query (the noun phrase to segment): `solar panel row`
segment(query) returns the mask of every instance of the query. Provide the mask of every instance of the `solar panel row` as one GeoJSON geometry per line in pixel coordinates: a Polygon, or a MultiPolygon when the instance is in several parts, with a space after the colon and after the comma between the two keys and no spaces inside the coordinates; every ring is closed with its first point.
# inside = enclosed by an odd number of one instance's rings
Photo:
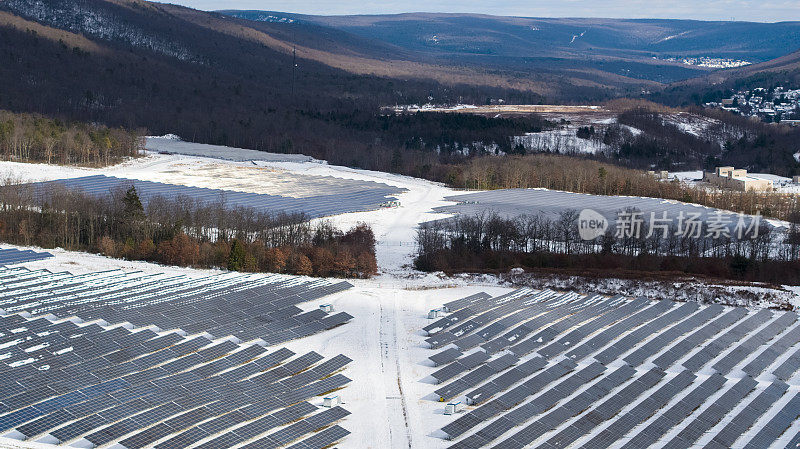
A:
{"type": "Polygon", "coordinates": [[[527,290],[522,298],[537,298],[520,307],[494,298],[471,297],[446,307],[452,313],[438,320],[434,336],[459,333],[453,345],[430,357],[439,367],[433,377],[450,381],[435,391],[443,400],[463,397],[470,408],[441,429],[449,438],[457,440],[450,448],[584,447],[590,448],[659,446],[685,449],[701,443],[709,447],[767,447],[798,422],[798,398],[788,396],[786,380],[800,375],[800,322],[796,313],[642,299],[600,298],[596,295],[562,295],[527,290]],[[764,422],[765,428],[752,430],[755,422],[764,422]],[[481,349],[463,353],[477,342],[481,349]]]}
{"type": "Polygon", "coordinates": [[[117,272],[96,273],[78,276],[21,269],[1,269],[0,301],[9,309],[46,306],[57,314],[0,313],[0,347],[4,348],[0,365],[0,432],[12,430],[31,440],[46,435],[68,445],[79,440],[97,446],[118,443],[130,449],[155,446],[161,449],[177,449],[238,432],[242,442],[260,441],[257,445],[312,447],[337,441],[347,434],[345,430],[315,434],[348,414],[341,407],[320,412],[307,401],[343,387],[351,380],[339,373],[351,360],[342,355],[327,359],[313,352],[298,356],[286,349],[269,350],[260,344],[239,344],[251,334],[267,339],[288,330],[281,340],[319,331],[348,321],[321,311],[304,312],[295,305],[349,288],[349,284],[300,281],[294,278],[224,275],[197,281],[184,278],[149,277],[117,272]],[[240,339],[216,338],[203,329],[173,330],[195,319],[222,336],[221,329],[238,331],[240,339]],[[130,296],[129,285],[141,280],[157,284],[130,296]],[[262,311],[258,327],[237,311],[262,311]],[[109,325],[103,318],[104,311],[117,322],[129,322],[135,325],[109,325]],[[234,323],[266,331],[250,333],[234,323]],[[147,325],[148,318],[165,326],[147,325]],[[86,320],[74,317],[74,311],[86,320]]]}
{"type": "MultiPolygon", "coordinates": [[[[18,388],[2,388],[0,430],[15,429],[30,439],[47,432],[64,443],[82,438],[96,445],[107,444],[128,435],[122,444],[130,448],[143,447],[202,422],[235,413],[246,421],[343,386],[350,380],[336,372],[351,360],[341,355],[325,361],[317,354],[311,353],[286,361],[293,353],[284,349],[272,352],[256,345],[245,347],[226,341],[215,343],[203,337],[187,338],[171,332],[161,336],[147,330],[130,330],[120,327],[106,329],[92,324],[80,326],[68,321],[47,325],[43,318],[29,319],[17,314],[0,316],[0,333],[6,338],[32,329],[47,337],[63,333],[68,337],[82,334],[84,329],[98,341],[112,341],[105,349],[74,347],[68,353],[80,357],[55,366],[63,366],[49,385],[28,389],[4,375],[5,381],[18,388]],[[82,372],[87,375],[66,377],[71,372],[82,372]],[[148,347],[150,352],[134,349],[138,346],[148,347]],[[142,377],[140,373],[154,373],[142,377]]],[[[194,429],[194,437],[184,436],[170,443],[172,447],[183,447],[177,441],[188,442],[199,435],[194,429]]],[[[209,436],[233,425],[233,420],[222,426],[218,420],[215,432],[203,431],[209,436]]],[[[16,369],[4,364],[5,374],[14,373],[16,369]]],[[[300,417],[317,409],[309,404],[300,417]]],[[[52,363],[62,354],[53,354],[52,363]]],[[[32,342],[42,344],[34,338],[32,342]]]]}
{"type": "Polygon", "coordinates": [[[30,250],[4,249],[0,249],[0,266],[4,266],[36,261],[54,257],[49,252],[37,252],[30,250]]]}
{"type": "MultiPolygon", "coordinates": [[[[659,218],[665,213],[667,218],[675,219],[680,215],[699,214],[698,220],[707,221],[718,210],[693,204],[655,198],[606,196],[539,189],[506,189],[457,195],[445,198],[460,204],[439,207],[435,210],[444,213],[455,213],[471,216],[492,213],[507,217],[516,217],[522,215],[532,215],[547,216],[557,221],[560,213],[566,210],[576,210],[591,209],[601,214],[613,224],[619,212],[632,209],[642,212],[642,219],[649,221],[652,212],[659,218]]],[[[729,229],[733,229],[739,217],[727,211],[720,211],[730,220],[729,229]]],[[[745,217],[744,222],[749,225],[753,217],[745,217]]]]}
{"type": "Polygon", "coordinates": [[[345,181],[358,188],[343,189],[342,193],[330,192],[330,185],[320,190],[326,193],[301,198],[187,186],[96,175],[92,176],[34,183],[30,185],[36,197],[44,200],[56,189],[62,188],[81,191],[88,195],[96,197],[105,197],[117,191],[123,191],[131,186],[135,187],[144,205],[157,196],[168,198],[185,197],[207,205],[221,203],[228,209],[243,208],[251,208],[258,212],[275,214],[284,213],[301,213],[313,218],[379,209],[384,202],[397,199],[394,195],[401,193],[402,189],[379,183],[355,181],[345,181]]]}
{"type": "Polygon", "coordinates": [[[76,279],[62,278],[47,280],[34,285],[15,284],[0,292],[0,307],[9,312],[50,313],[60,317],[77,316],[86,321],[101,319],[111,322],[128,322],[138,326],[156,326],[162,329],[181,329],[188,333],[206,332],[218,336],[233,335],[244,341],[262,339],[268,344],[277,344],[316,333],[345,323],[353,317],[344,312],[330,314],[319,309],[305,312],[296,304],[317,300],[325,296],[347,290],[352,286],[346,282],[332,284],[326,281],[299,282],[295,279],[284,276],[261,277],[226,275],[211,276],[201,280],[194,280],[183,277],[164,278],[106,273],[97,277],[76,279]]]}

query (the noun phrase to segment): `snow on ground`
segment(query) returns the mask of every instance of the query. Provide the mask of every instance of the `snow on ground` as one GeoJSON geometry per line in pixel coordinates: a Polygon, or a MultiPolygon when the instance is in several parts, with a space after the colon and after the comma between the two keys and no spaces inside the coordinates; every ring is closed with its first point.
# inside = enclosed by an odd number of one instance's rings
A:
{"type": "Polygon", "coordinates": [[[748,173],[748,175],[755,178],[771,180],[774,186],[778,188],[778,193],[800,193],[800,184],[793,183],[792,178],[789,178],[771,174],[765,173],[748,173]]]}
{"type": "Polygon", "coordinates": [[[713,125],[721,123],[718,120],[691,113],[679,112],[681,113],[665,114],[663,117],[664,122],[670,124],[677,126],[682,132],[696,136],[702,136],[707,129],[708,129],[713,125]]]}
{"type": "Polygon", "coordinates": [[[603,153],[611,149],[600,140],[579,138],[576,134],[576,128],[570,127],[566,127],[561,129],[548,130],[536,133],[527,133],[523,136],[519,136],[515,138],[516,143],[521,144],[528,150],[537,151],[547,151],[558,152],[564,154],[590,154],[603,153]]]}
{"type": "Polygon", "coordinates": [[[786,289],[795,293],[795,298],[792,304],[794,307],[800,309],[800,286],[785,286],[786,289]]]}
{"type": "Polygon", "coordinates": [[[433,208],[440,206],[454,204],[454,202],[443,200],[447,196],[453,195],[456,191],[437,183],[401,175],[322,164],[283,162],[265,162],[264,165],[300,174],[379,182],[408,190],[398,195],[400,206],[372,211],[346,214],[326,218],[344,228],[363,222],[371,225],[378,241],[376,249],[378,265],[382,272],[400,274],[404,271],[403,266],[409,264],[415,248],[414,240],[417,225],[423,222],[443,218],[449,215],[433,213],[433,208]]]}
{"type": "Polygon", "coordinates": [[[441,289],[409,290],[379,286],[380,281],[362,281],[351,291],[340,293],[330,300],[336,309],[350,313],[355,318],[347,325],[304,339],[291,342],[285,346],[296,351],[313,349],[323,354],[343,353],[354,359],[344,373],[354,381],[341,392],[345,408],[352,413],[342,426],[354,432],[337,446],[343,449],[388,448],[445,448],[450,443],[430,435],[452,419],[443,415],[444,404],[435,401],[431,392],[436,388],[425,380],[436,370],[426,359],[433,353],[423,346],[425,338],[421,330],[427,323],[426,315],[431,308],[438,307],[445,302],[483,291],[496,295],[511,291],[501,287],[467,286],[441,289]]]}
{"type": "MultiPolygon", "coordinates": [[[[353,380],[340,393],[344,408],[351,412],[341,425],[353,433],[336,446],[342,449],[428,448],[435,449],[447,447],[449,442],[430,435],[452,419],[443,415],[444,405],[430,396],[436,387],[424,380],[436,369],[426,359],[433,353],[423,345],[425,337],[421,330],[428,322],[426,312],[449,301],[483,291],[493,295],[504,294],[512,289],[486,283],[474,284],[430,275],[413,280],[399,279],[393,276],[382,276],[369,280],[353,280],[354,288],[325,298],[325,302],[334,305],[336,311],[344,311],[355,317],[349,323],[329,331],[279,345],[300,354],[312,351],[328,356],[343,354],[354,359],[342,373],[353,380]]],[[[76,274],[103,270],[120,269],[150,273],[182,274],[196,279],[223,271],[169,267],[143,262],[124,261],[90,254],[53,250],[54,258],[20,265],[32,269],[48,269],[54,271],[69,271],[76,274]]],[[[305,310],[315,309],[320,304],[306,303],[299,306],[305,310]]],[[[321,398],[316,398],[313,403],[321,406],[321,398]]]]}
{"type": "Polygon", "coordinates": [[[679,180],[690,183],[694,182],[701,181],[703,177],[703,170],[698,170],[696,171],[674,172],[670,172],[669,175],[670,179],[677,177],[679,180]]]}
{"type": "MultiPolygon", "coordinates": [[[[389,448],[437,449],[447,447],[450,443],[436,436],[437,430],[453,419],[443,415],[444,404],[435,401],[432,394],[436,388],[429,380],[434,368],[427,358],[432,352],[425,347],[422,329],[427,323],[427,312],[449,301],[479,292],[500,295],[511,290],[494,277],[447,277],[437,274],[420,275],[408,267],[415,248],[413,244],[416,224],[446,216],[432,212],[435,207],[454,204],[443,199],[458,192],[442,185],[409,177],[309,162],[262,161],[256,162],[231,162],[193,156],[150,154],[146,157],[104,169],[73,168],[33,164],[0,163],[0,173],[11,171],[15,176],[33,180],[39,180],[102,174],[148,180],[182,179],[186,182],[213,182],[221,176],[221,183],[237,182],[230,176],[224,177],[226,169],[235,168],[243,173],[258,169],[259,176],[244,176],[234,187],[267,189],[286,184],[270,181],[270,176],[298,179],[292,188],[298,188],[307,177],[325,177],[379,182],[408,189],[399,196],[400,207],[335,216],[331,220],[344,227],[361,222],[369,223],[376,233],[378,263],[382,273],[373,279],[352,281],[355,287],[325,299],[339,311],[347,312],[354,317],[350,323],[328,331],[282,345],[296,352],[316,351],[325,355],[344,354],[353,359],[343,373],[354,381],[341,391],[344,407],[352,413],[341,424],[353,433],[336,446],[342,449],[389,448]]],[[[44,268],[56,271],[69,271],[77,274],[116,268],[147,273],[163,272],[201,278],[222,271],[167,267],[149,263],[118,260],[97,255],[57,250],[50,251],[54,258],[22,265],[31,269],[44,268]]],[[[309,311],[319,305],[308,303],[301,306],[309,311]]],[[[800,299],[800,288],[794,290],[800,299]]]]}
{"type": "MultiPolygon", "coordinates": [[[[604,110],[600,109],[590,112],[585,110],[565,111],[551,111],[539,113],[542,117],[554,123],[561,124],[558,129],[544,131],[536,133],[528,133],[523,136],[516,137],[517,141],[524,144],[527,149],[537,151],[558,151],[564,153],[593,154],[612,150],[599,139],[581,139],[576,136],[576,131],[581,127],[594,126],[602,136],[602,130],[617,123],[620,128],[629,132],[634,136],[638,136],[644,132],[637,128],[623,124],[618,124],[616,115],[604,110]]],[[[663,114],[662,119],[664,123],[674,125],[682,132],[701,137],[714,125],[719,124],[717,120],[695,114],[680,112],[676,113],[663,114]]]]}
{"type": "Polygon", "coordinates": [[[448,215],[432,213],[433,208],[455,203],[443,199],[457,192],[440,184],[410,177],[330,165],[316,162],[259,161],[239,162],[192,156],[160,154],[149,152],[146,156],[110,167],[102,168],[67,167],[43,164],[31,164],[0,161],[0,176],[26,182],[73,178],[100,174],[125,178],[247,192],[303,197],[323,193],[330,193],[330,189],[345,189],[340,180],[371,181],[404,188],[408,191],[399,195],[400,207],[340,215],[328,219],[343,227],[348,227],[364,221],[372,226],[378,240],[378,263],[383,271],[396,271],[409,262],[414,249],[415,226],[421,222],[442,218],[448,215]]]}
{"type": "Polygon", "coordinates": [[[299,198],[331,193],[332,191],[345,193],[351,190],[363,190],[363,183],[342,183],[341,177],[303,175],[268,166],[266,162],[236,162],[200,157],[177,155],[166,155],[148,152],[144,157],[111,167],[99,168],[65,167],[42,164],[29,164],[9,162],[0,162],[0,175],[6,178],[18,179],[25,182],[72,178],[95,175],[103,175],[148,181],[262,194],[278,195],[299,198]]]}

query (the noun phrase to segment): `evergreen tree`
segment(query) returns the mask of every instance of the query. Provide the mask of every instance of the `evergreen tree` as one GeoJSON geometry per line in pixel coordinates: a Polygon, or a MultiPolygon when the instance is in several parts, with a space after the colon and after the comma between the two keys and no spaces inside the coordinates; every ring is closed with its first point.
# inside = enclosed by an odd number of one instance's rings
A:
{"type": "Polygon", "coordinates": [[[139,220],[144,219],[145,215],[143,206],[135,186],[131,186],[126,192],[123,198],[124,209],[123,214],[127,220],[139,220]]]}
{"type": "Polygon", "coordinates": [[[242,243],[238,239],[234,239],[233,243],[232,243],[230,252],[228,256],[227,265],[228,270],[233,271],[242,271],[246,264],[247,254],[245,249],[242,243]]]}

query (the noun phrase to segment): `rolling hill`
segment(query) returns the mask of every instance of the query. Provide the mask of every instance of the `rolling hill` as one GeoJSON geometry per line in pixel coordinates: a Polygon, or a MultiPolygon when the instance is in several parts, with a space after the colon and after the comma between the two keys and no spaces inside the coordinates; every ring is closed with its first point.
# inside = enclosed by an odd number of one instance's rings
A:
{"type": "Polygon", "coordinates": [[[662,92],[666,82],[696,77],[700,84],[713,82],[708,77],[793,66],[792,55],[769,60],[798,44],[800,23],[765,24],[658,20],[568,19],[531,19],[454,14],[338,17],[320,17],[258,12],[207,12],[179,6],[136,0],[5,0],[0,3],[0,109],[48,114],[57,118],[144,129],[150,134],[174,133],[192,141],[287,153],[298,152],[340,164],[426,176],[437,166],[436,155],[397,156],[400,147],[411,152],[440,143],[454,149],[459,142],[483,142],[506,147],[508,138],[543,126],[538,118],[511,119],[454,117],[431,114],[423,119],[403,117],[390,122],[377,114],[382,105],[435,103],[586,104],[618,97],[638,97],[647,92],[662,92]],[[746,58],[760,64],[725,72],[666,59],[701,56],[721,58],[746,58]]]}
{"type": "Polygon", "coordinates": [[[796,84],[800,79],[800,51],[796,51],[789,54],[767,61],[749,66],[723,71],[715,72],[703,77],[687,81],[687,84],[701,85],[740,84],[749,80],[757,81],[757,78],[773,78],[779,82],[783,80],[791,84],[796,84]]]}
{"type": "Polygon", "coordinates": [[[700,104],[710,101],[719,101],[723,98],[729,97],[732,93],[757,88],[767,88],[781,86],[788,88],[797,88],[800,84],[800,51],[796,51],[789,54],[767,61],[749,66],[713,72],[703,76],[685,80],[667,85],[664,89],[652,92],[649,96],[651,100],[661,103],[674,106],[685,106],[695,104],[700,104]]]}
{"type": "MultiPolygon", "coordinates": [[[[175,133],[187,140],[284,153],[302,153],[339,164],[388,170],[398,137],[438,128],[437,122],[405,121],[387,131],[378,116],[381,105],[426,102],[430,97],[441,102],[461,101],[482,103],[491,98],[522,103],[544,102],[543,93],[608,97],[613,86],[602,90],[554,78],[515,77],[504,72],[408,60],[401,50],[349,33],[315,25],[298,28],[249,21],[172,5],[133,0],[7,0],[0,3],[0,108],[16,112],[37,112],[57,118],[122,126],[152,135],[175,133]]],[[[501,120],[486,120],[478,130],[533,128],[537,120],[514,123],[501,120]]],[[[458,127],[452,123],[442,123],[443,127],[458,127]]]]}
{"type": "Polygon", "coordinates": [[[587,18],[537,18],[503,17],[469,14],[430,14],[424,13],[360,16],[314,16],[258,11],[220,11],[225,14],[241,18],[268,23],[291,23],[298,27],[313,24],[348,32],[378,42],[383,42],[414,53],[415,57],[430,60],[498,67],[531,72],[603,73],[606,77],[614,75],[666,83],[704,75],[715,68],[694,64],[685,64],[669,59],[700,58],[723,59],[759,63],[783,56],[800,48],[800,22],[765,23],[743,22],[717,22],[682,20],[634,20],[587,18]]]}

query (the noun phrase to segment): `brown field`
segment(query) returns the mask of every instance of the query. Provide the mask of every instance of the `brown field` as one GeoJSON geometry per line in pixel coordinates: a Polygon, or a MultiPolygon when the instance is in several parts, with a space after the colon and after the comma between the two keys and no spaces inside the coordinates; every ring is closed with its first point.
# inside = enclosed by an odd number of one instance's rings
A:
{"type": "Polygon", "coordinates": [[[464,108],[443,107],[425,108],[394,108],[399,112],[416,112],[420,111],[433,112],[467,113],[472,114],[509,114],[532,113],[546,114],[547,113],[606,113],[610,112],[604,106],[588,105],[509,105],[493,105],[464,108]]]}

